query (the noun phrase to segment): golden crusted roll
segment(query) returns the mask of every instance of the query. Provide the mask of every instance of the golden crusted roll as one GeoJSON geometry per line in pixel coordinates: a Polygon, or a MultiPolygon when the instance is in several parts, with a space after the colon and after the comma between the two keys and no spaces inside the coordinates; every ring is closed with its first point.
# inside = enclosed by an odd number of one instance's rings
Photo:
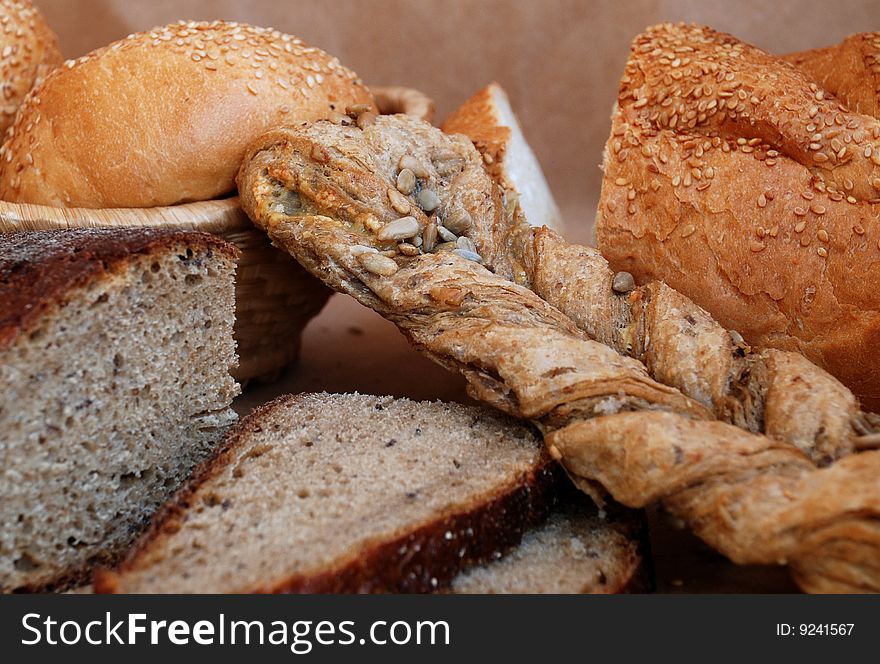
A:
{"type": "Polygon", "coordinates": [[[662,25],[651,28],[635,39],[622,81],[604,158],[604,177],[597,219],[597,236],[600,249],[614,269],[632,272],[638,281],[663,280],[710,312],[722,325],[736,330],[751,344],[801,352],[845,383],[871,410],[880,407],[880,365],[875,358],[880,337],[880,294],[874,285],[880,276],[880,121],[849,110],[806,75],[785,62],[721,33],[700,26],[662,25]]]}
{"type": "Polygon", "coordinates": [[[57,37],[46,24],[42,15],[28,0],[0,0],[0,136],[11,126],[21,101],[39,78],[63,61],[59,51],[57,37]]]}
{"type": "Polygon", "coordinates": [[[248,142],[273,125],[323,118],[357,104],[372,105],[372,96],[358,78],[335,58],[291,36],[269,29],[219,21],[211,23],[183,22],[139,33],[65,64],[45,79],[25,102],[0,155],[0,200],[67,207],[151,207],[218,198],[234,191],[234,177],[248,142]]]}

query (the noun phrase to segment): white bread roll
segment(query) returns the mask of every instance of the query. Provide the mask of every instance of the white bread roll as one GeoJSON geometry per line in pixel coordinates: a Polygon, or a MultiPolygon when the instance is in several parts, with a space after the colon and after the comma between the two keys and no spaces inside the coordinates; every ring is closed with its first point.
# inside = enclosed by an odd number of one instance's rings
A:
{"type": "Polygon", "coordinates": [[[62,57],[59,51],[57,37],[46,24],[40,12],[27,0],[0,0],[0,134],[4,133],[13,122],[20,103],[37,79],[62,62],[62,57]]]}
{"type": "Polygon", "coordinates": [[[70,60],[43,80],[25,101],[0,155],[0,200],[67,207],[151,207],[218,198],[234,191],[234,178],[247,144],[271,126],[316,120],[355,104],[373,104],[371,95],[354,73],[324,52],[274,30],[220,21],[211,23],[182,22],[133,35],[75,60],[70,60]]]}

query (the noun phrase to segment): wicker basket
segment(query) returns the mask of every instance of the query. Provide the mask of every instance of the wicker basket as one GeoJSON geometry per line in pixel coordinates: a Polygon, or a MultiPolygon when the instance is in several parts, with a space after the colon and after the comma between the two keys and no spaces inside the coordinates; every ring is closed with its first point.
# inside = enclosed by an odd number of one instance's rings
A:
{"type": "MultiPolygon", "coordinates": [[[[298,355],[301,332],[310,319],[320,311],[331,292],[311,276],[289,255],[272,247],[266,234],[256,229],[238,205],[238,198],[193,203],[169,207],[102,209],[60,208],[0,202],[0,232],[88,227],[135,227],[152,226],[208,232],[219,236],[239,247],[241,254],[236,275],[236,314],[235,333],[240,361],[235,377],[242,382],[255,377],[264,380],[272,380],[298,355]]],[[[429,121],[433,114],[433,102],[422,93],[404,88],[379,88],[374,91],[380,111],[387,113],[408,113],[429,121]]]]}

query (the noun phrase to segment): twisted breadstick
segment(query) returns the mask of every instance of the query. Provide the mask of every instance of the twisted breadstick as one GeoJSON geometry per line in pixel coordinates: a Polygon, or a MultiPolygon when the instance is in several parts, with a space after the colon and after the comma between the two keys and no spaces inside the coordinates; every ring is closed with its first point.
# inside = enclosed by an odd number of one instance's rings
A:
{"type": "Polygon", "coordinates": [[[577,421],[544,437],[552,453],[561,458],[569,473],[599,482],[621,503],[635,507],[660,500],[667,509],[684,520],[696,534],[737,563],[788,563],[798,584],[808,592],[880,592],[880,485],[876,480],[880,467],[880,451],[865,452],[844,458],[825,468],[818,470],[791,446],[718,422],[695,421],[667,413],[622,413],[600,418],[577,421]]]}
{"type": "Polygon", "coordinates": [[[520,222],[514,251],[525,271],[530,289],[571,318],[589,336],[643,362],[657,381],[674,386],[712,410],[718,419],[794,444],[820,464],[853,452],[853,448],[874,445],[874,438],[865,438],[875,430],[876,416],[860,412],[853,394],[838,381],[798,353],[748,347],[735,332],[728,332],[692,301],[659,281],[639,287],[631,285],[621,294],[613,288],[615,275],[597,249],[569,244],[548,228],[533,229],[520,222]]]}
{"type": "MultiPolygon", "coordinates": [[[[381,128],[411,121],[379,119],[376,129],[358,130],[323,124],[274,131],[249,154],[238,181],[246,211],[271,237],[330,287],[353,296],[395,323],[421,352],[466,377],[471,396],[516,416],[534,420],[545,433],[545,441],[580,486],[600,501],[603,489],[622,503],[635,506],[659,500],[720,551],[741,563],[787,562],[804,589],[828,591],[880,590],[880,570],[876,561],[880,543],[880,497],[875,479],[880,466],[880,452],[863,452],[819,470],[793,443],[757,435],[712,419],[710,409],[675,389],[652,380],[642,364],[587,336],[573,321],[532,291],[509,280],[508,274],[536,286],[543,272],[536,266],[551,255],[533,246],[546,234],[531,235],[536,265],[509,259],[509,255],[528,259],[528,252],[511,248],[526,241],[497,214],[498,192],[478,175],[479,162],[462,142],[443,143],[445,176],[432,183],[442,195],[466,203],[441,210],[473,233],[473,245],[457,242],[446,251],[424,253],[417,244],[430,248],[437,221],[412,205],[410,220],[395,219],[387,206],[401,203],[389,186],[397,154],[428,149],[430,132],[413,124],[391,141],[381,128]],[[496,274],[479,265],[478,244],[496,274]],[[363,140],[372,135],[378,146],[363,140]]],[[[425,207],[437,208],[435,196],[425,194],[430,176],[416,195],[425,207]]],[[[594,325],[593,335],[613,342],[616,332],[594,325]]],[[[632,303],[605,302],[606,306],[627,316],[632,303]]],[[[432,154],[421,153],[408,163],[421,169],[432,154]]],[[[585,327],[596,321],[585,315],[585,327]]]]}
{"type": "MultiPolygon", "coordinates": [[[[427,125],[405,117],[381,118],[366,130],[323,123],[269,132],[253,149],[238,183],[246,211],[262,225],[272,216],[319,215],[346,220],[378,242],[375,246],[397,257],[400,250],[412,256],[437,247],[478,258],[498,275],[527,286],[571,319],[587,336],[643,362],[656,381],[674,387],[712,411],[721,420],[795,444],[817,462],[825,463],[873,440],[875,423],[859,410],[852,394],[836,380],[798,355],[779,351],[753,351],[735,340],[697,305],[659,282],[619,294],[612,289],[613,274],[597,250],[568,244],[549,229],[530,229],[509,196],[505,207],[498,188],[484,171],[479,156],[463,137],[447,136],[427,125]],[[430,193],[438,200],[427,212],[401,192],[399,179],[418,170],[417,189],[402,188],[417,200],[430,193]],[[463,236],[454,245],[437,232],[450,236],[449,227],[463,236]],[[470,239],[472,251],[459,247],[470,239]]],[[[362,255],[359,260],[392,267],[394,257],[362,255]]]]}

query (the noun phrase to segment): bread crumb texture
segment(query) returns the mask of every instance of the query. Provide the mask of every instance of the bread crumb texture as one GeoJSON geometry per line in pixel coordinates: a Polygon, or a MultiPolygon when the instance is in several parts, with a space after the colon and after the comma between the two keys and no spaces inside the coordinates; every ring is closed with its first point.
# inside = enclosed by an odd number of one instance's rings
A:
{"type": "Polygon", "coordinates": [[[0,591],[56,588],[81,580],[94,564],[112,562],[148,522],[153,512],[179,487],[195,464],[208,454],[236,416],[229,407],[239,388],[228,372],[237,363],[232,338],[234,251],[210,236],[180,232],[87,230],[18,233],[0,236],[0,446],[0,591]]]}
{"type": "MultiPolygon", "coordinates": [[[[385,542],[400,540],[406,553],[406,534],[449,517],[466,514],[524,480],[545,457],[540,440],[529,426],[483,409],[454,404],[360,395],[334,395],[323,393],[283,397],[249,415],[229,437],[226,450],[207,469],[196,489],[183,499],[180,510],[172,510],[129,563],[122,568],[116,590],[123,592],[227,592],[276,589],[285,578],[317,576],[339,567],[342,560],[357,559],[385,542]]],[[[444,535],[447,541],[460,536],[451,530],[444,535]]]]}

